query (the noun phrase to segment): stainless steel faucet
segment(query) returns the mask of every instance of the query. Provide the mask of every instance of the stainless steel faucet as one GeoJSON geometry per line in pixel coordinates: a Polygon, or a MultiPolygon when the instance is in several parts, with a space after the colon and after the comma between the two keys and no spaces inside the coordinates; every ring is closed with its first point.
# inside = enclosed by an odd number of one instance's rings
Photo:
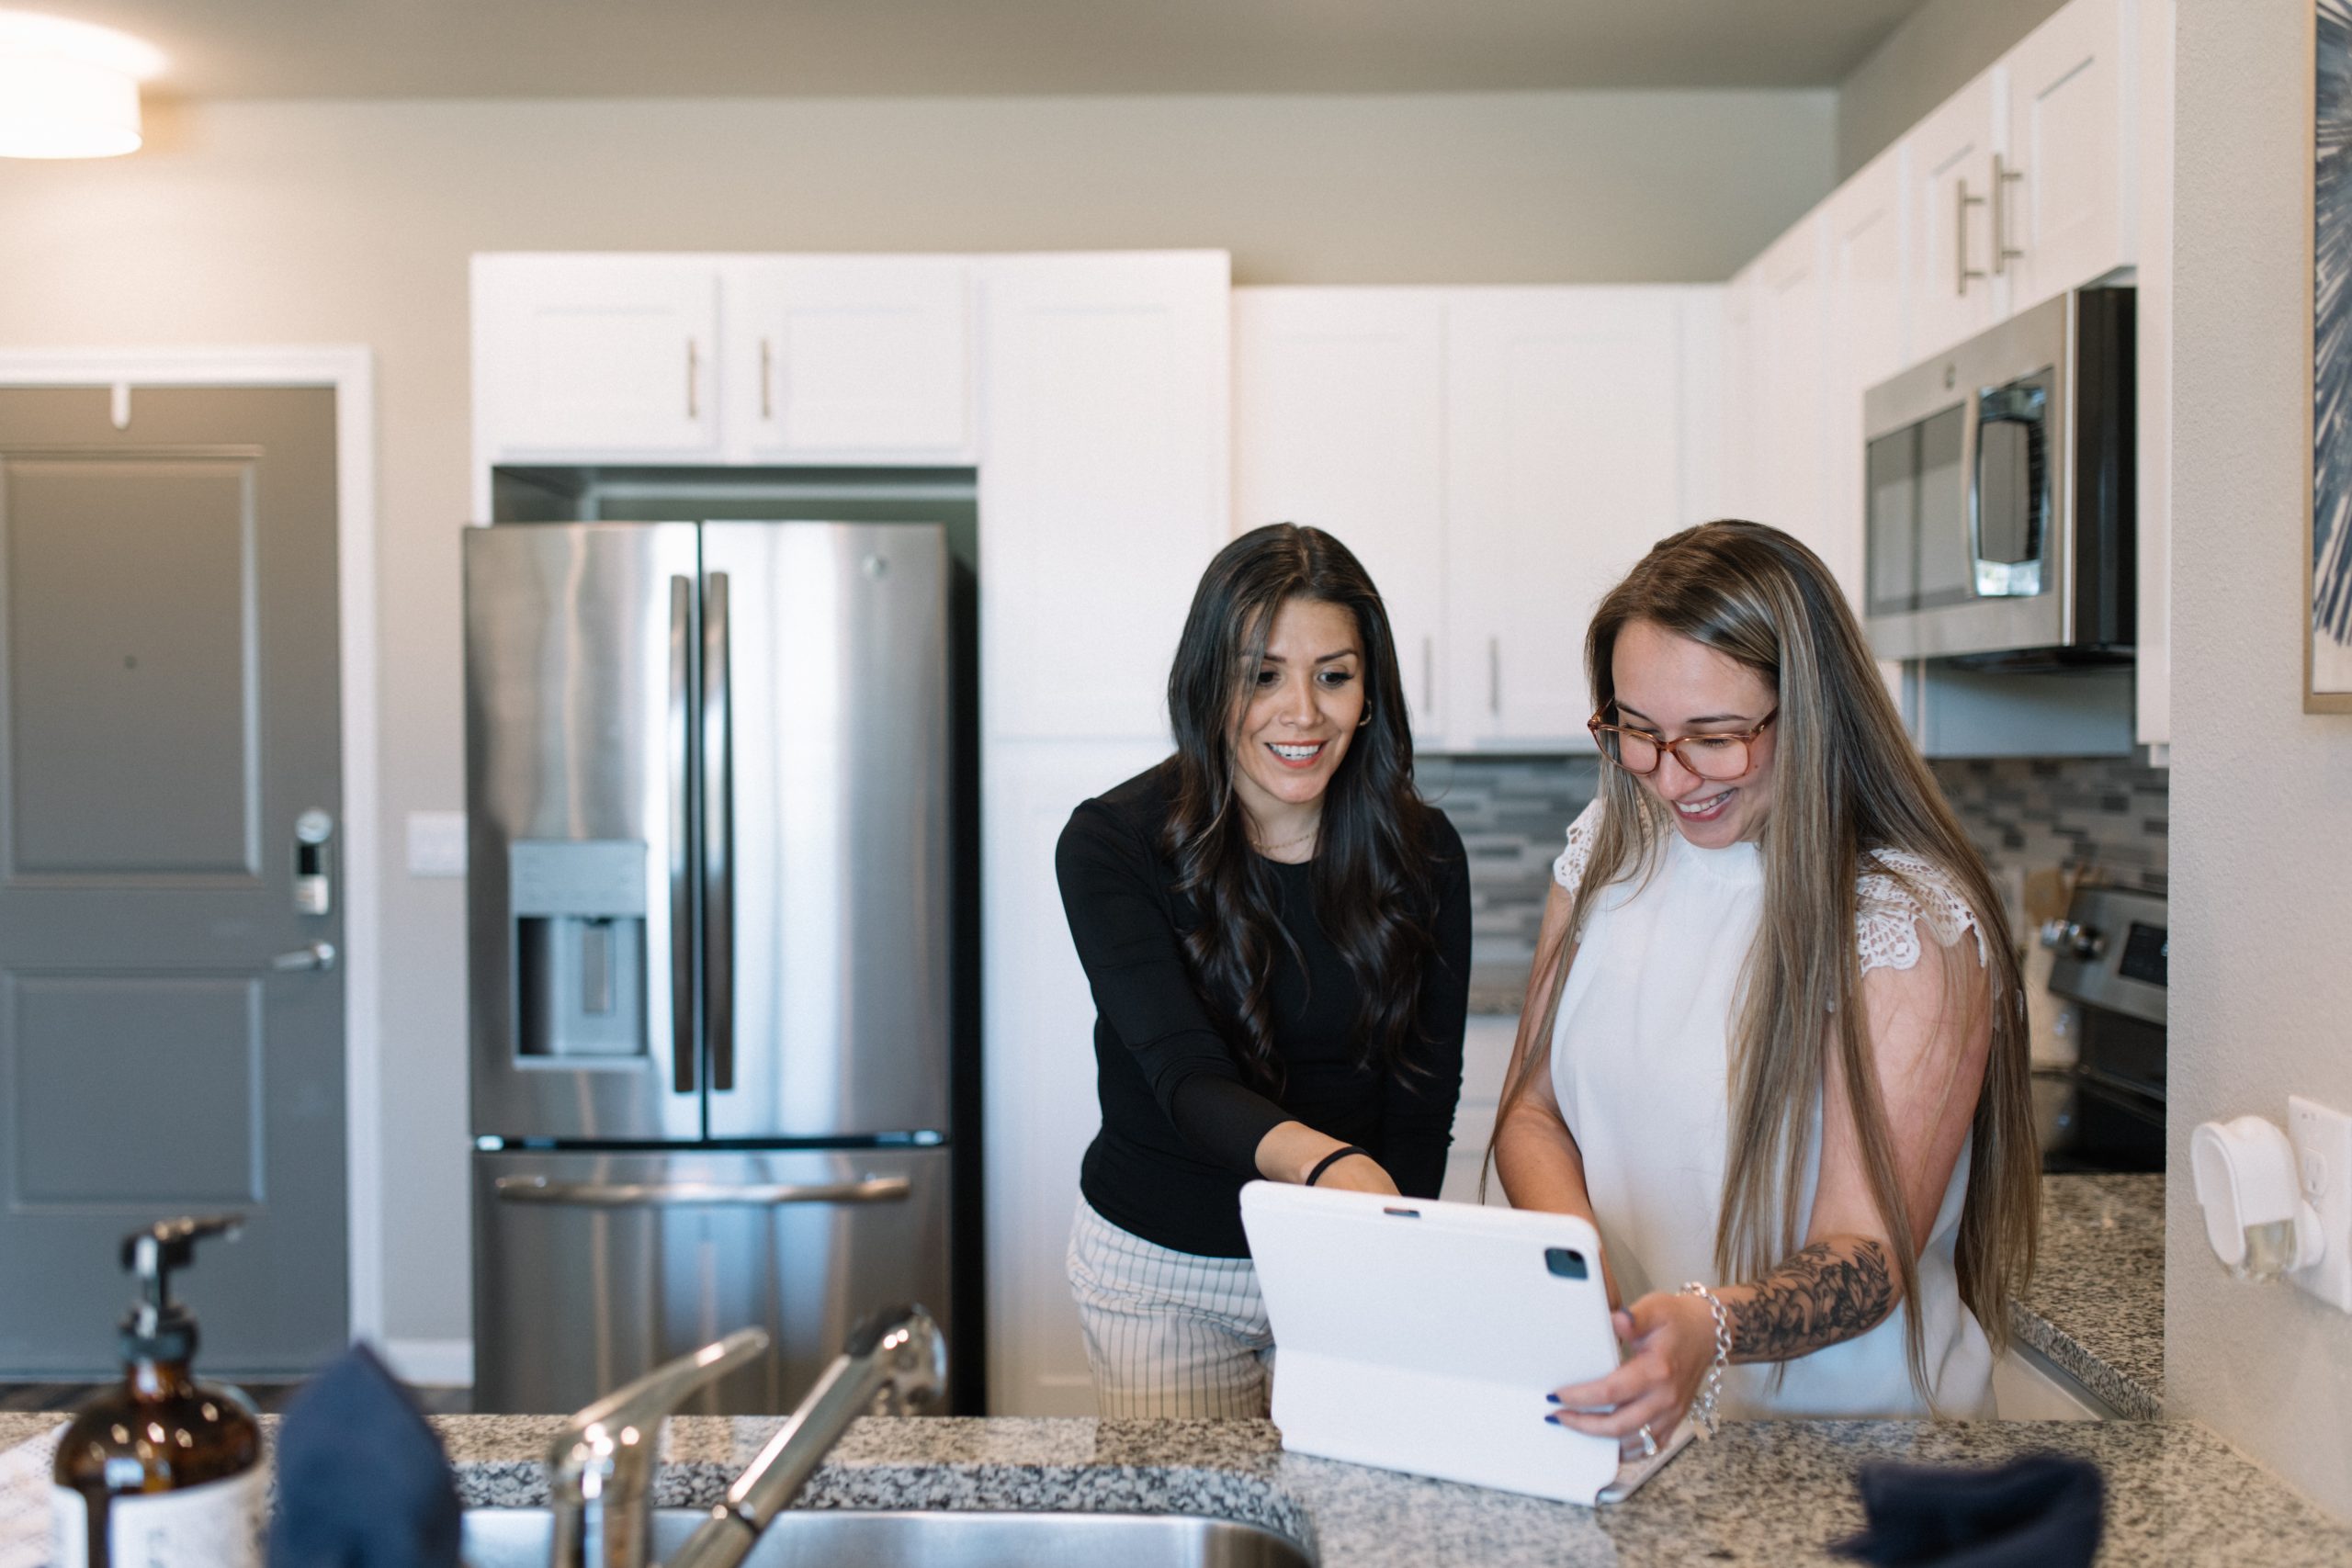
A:
{"type": "Polygon", "coordinates": [[[553,1524],[552,1568],[645,1568],[651,1557],[651,1487],[663,1423],[695,1391],[763,1354],[771,1342],[763,1330],[746,1328],[654,1370],[577,1413],[550,1448],[548,1464],[553,1524]]]}
{"type": "Polygon", "coordinates": [[[731,1486],[725,1500],[673,1559],[670,1568],[736,1568],[748,1555],[762,1531],[790,1504],[851,1423],[882,1402],[889,1414],[903,1414],[913,1404],[935,1397],[946,1385],[946,1346],[929,1314],[921,1306],[901,1306],[874,1314],[854,1328],[843,1348],[786,1423],[731,1486]]]}

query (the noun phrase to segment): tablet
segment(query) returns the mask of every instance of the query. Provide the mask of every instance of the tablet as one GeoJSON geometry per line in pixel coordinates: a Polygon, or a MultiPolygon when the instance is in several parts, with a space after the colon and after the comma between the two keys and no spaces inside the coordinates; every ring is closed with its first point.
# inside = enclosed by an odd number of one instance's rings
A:
{"type": "Polygon", "coordinates": [[[1687,1426],[1653,1458],[1621,1469],[1618,1442],[1546,1422],[1550,1390],[1606,1375],[1619,1361],[1595,1231],[1573,1216],[1256,1182],[1242,1189],[1241,1212],[1276,1345],[1272,1414],[1288,1450],[1586,1505],[1626,1495],[1688,1438],[1687,1426]]]}

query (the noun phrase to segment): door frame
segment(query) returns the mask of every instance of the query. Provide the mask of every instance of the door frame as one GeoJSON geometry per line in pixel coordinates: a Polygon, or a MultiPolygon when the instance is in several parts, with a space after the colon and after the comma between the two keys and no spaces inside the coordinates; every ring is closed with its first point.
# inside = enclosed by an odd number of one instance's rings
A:
{"type": "Polygon", "coordinates": [[[332,389],[336,395],[337,570],[344,901],[347,1274],[350,1335],[381,1344],[383,1336],[383,1179],[379,1020],[379,879],[376,602],[376,494],[373,354],[365,344],[200,347],[0,349],[0,387],[111,387],[118,426],[125,423],[137,389],[172,386],[332,389]]]}

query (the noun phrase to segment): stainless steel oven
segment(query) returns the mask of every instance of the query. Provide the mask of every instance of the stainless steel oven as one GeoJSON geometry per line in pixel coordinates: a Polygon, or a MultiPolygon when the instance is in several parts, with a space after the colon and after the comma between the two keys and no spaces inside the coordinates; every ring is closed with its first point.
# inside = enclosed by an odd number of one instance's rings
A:
{"type": "Polygon", "coordinates": [[[2130,657],[2135,624],[2133,290],[2125,287],[2080,289],[2040,305],[1871,390],[1865,397],[1866,623],[1874,650],[1883,658],[1959,658],[1991,663],[2116,661],[2130,657]]]}
{"type": "Polygon", "coordinates": [[[2071,1067],[2035,1071],[2062,1099],[2054,1126],[2045,1132],[2044,1166],[2049,1170],[2160,1171],[2165,1168],[2168,905],[2162,896],[2119,888],[2092,886],[2076,889],[2065,916],[2044,926],[2040,938],[2055,954],[2049,983],[2051,992],[2075,1004],[2077,1059],[2071,1067]]]}

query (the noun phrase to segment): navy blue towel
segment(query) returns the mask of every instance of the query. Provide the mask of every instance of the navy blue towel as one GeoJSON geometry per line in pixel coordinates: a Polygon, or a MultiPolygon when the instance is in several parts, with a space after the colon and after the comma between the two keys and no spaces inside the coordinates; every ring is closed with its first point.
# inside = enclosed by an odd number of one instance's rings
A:
{"type": "Polygon", "coordinates": [[[1835,1551],[1884,1568],[2089,1568],[2100,1540],[2103,1485],[2098,1469],[2086,1461],[2042,1452],[1987,1471],[1883,1463],[1864,1466],[1857,1478],[1869,1526],[1861,1534],[1835,1545],[1835,1551]]]}
{"type": "Polygon", "coordinates": [[[282,1423],[276,1450],[277,1507],[269,1540],[269,1568],[458,1568],[461,1510],[451,1472],[437,1437],[404,1390],[367,1346],[355,1346],[314,1379],[295,1399],[282,1423]]]}

